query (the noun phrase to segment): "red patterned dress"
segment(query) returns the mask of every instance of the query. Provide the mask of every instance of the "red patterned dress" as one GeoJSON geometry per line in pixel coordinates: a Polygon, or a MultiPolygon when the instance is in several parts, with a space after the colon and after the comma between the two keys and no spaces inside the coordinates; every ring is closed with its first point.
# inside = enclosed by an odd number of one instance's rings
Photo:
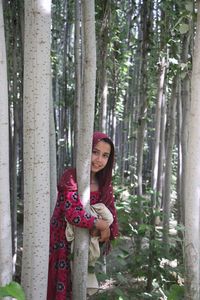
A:
{"type": "MultiPolygon", "coordinates": [[[[73,181],[75,176],[74,173],[74,169],[68,169],[61,178],[61,183],[58,187],[58,196],[56,205],[51,219],[50,228],[50,242],[49,265],[47,300],[67,300],[72,299],[72,289],[70,265],[70,245],[67,241],[65,235],[66,223],[66,219],[72,224],[79,227],[92,229],[95,217],[91,215],[84,210],[81,202],[78,196],[76,185],[73,181]]],[[[90,197],[90,204],[95,204],[101,201],[100,192],[91,192],[90,197]]],[[[119,234],[115,228],[116,225],[114,220],[114,228],[111,224],[111,238],[119,234]]],[[[110,207],[111,213],[114,209],[114,201],[110,207]]]]}

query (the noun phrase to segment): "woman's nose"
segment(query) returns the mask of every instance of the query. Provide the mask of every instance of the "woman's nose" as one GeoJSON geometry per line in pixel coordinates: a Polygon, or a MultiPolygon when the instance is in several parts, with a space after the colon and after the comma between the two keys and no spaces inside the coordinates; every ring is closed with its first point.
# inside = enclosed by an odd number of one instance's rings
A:
{"type": "Polygon", "coordinates": [[[100,163],[102,160],[102,156],[100,155],[98,155],[97,159],[100,163]]]}

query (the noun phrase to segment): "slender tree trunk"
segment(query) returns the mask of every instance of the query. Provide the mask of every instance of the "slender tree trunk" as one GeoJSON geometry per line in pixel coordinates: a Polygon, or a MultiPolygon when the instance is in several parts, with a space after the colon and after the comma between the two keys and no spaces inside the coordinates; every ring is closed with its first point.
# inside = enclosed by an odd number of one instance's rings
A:
{"type": "MultiPolygon", "coordinates": [[[[183,188],[185,185],[185,165],[186,167],[185,161],[188,154],[187,151],[187,142],[188,138],[187,134],[188,134],[187,128],[188,122],[188,114],[190,102],[191,92],[190,94],[191,88],[191,84],[189,71],[187,66],[186,68],[186,72],[185,76],[182,81],[181,94],[181,108],[182,112],[181,133],[181,141],[180,146],[181,144],[182,165],[181,164],[180,167],[182,166],[181,173],[180,183],[182,188],[181,189],[181,194],[177,196],[179,197],[178,200],[180,204],[180,214],[183,225],[185,223],[184,219],[185,213],[185,206],[184,208],[185,201],[185,197],[184,193],[185,189],[183,188]]],[[[186,67],[188,64],[188,58],[190,54],[190,49],[193,29],[190,21],[189,26],[190,30],[188,32],[184,37],[183,40],[183,45],[181,57],[182,58],[182,62],[186,67]]]]}
{"type": "MultiPolygon", "coordinates": [[[[165,174],[164,170],[165,158],[165,137],[166,119],[166,104],[165,95],[164,93],[163,97],[161,113],[161,123],[160,142],[160,148],[159,159],[158,178],[157,187],[158,197],[156,203],[158,212],[160,210],[162,206],[162,201],[161,201],[164,190],[164,180],[165,174]]],[[[160,222],[160,218],[157,218],[156,220],[156,224],[160,222]]]]}
{"type": "Polygon", "coordinates": [[[99,92],[98,90],[99,98],[100,113],[99,124],[99,131],[106,132],[107,109],[108,84],[107,79],[107,59],[108,37],[109,24],[110,12],[110,0],[104,0],[103,2],[102,0],[103,14],[102,23],[100,31],[99,44],[99,52],[98,59],[99,63],[98,74],[98,80],[99,92]]]}
{"type": "Polygon", "coordinates": [[[144,148],[145,130],[146,126],[147,106],[147,89],[148,85],[147,70],[147,59],[148,49],[150,34],[150,19],[151,14],[150,9],[151,5],[151,1],[147,2],[144,1],[141,5],[141,26],[140,30],[142,31],[141,42],[141,47],[140,51],[141,61],[139,76],[139,98],[138,121],[137,145],[137,167],[136,171],[138,179],[137,195],[142,197],[143,191],[142,185],[143,183],[143,173],[142,175],[143,167],[143,154],[144,148]]]}
{"type": "Polygon", "coordinates": [[[81,112],[80,108],[81,102],[81,82],[82,78],[81,57],[81,40],[80,42],[81,34],[81,9],[80,0],[76,0],[75,3],[75,50],[74,48],[75,54],[75,115],[74,136],[74,143],[75,147],[74,162],[74,166],[77,158],[77,152],[79,141],[78,137],[78,133],[80,126],[80,118],[81,112]]]}
{"type": "MultiPolygon", "coordinates": [[[[139,72],[139,88],[138,93],[139,99],[138,120],[137,143],[137,165],[136,169],[137,181],[137,189],[136,193],[140,202],[139,201],[140,208],[139,206],[140,213],[138,219],[138,224],[142,224],[142,210],[143,202],[142,204],[143,188],[143,166],[145,134],[146,125],[147,119],[147,109],[148,105],[147,96],[148,88],[147,65],[147,61],[148,49],[150,38],[150,32],[151,28],[150,24],[151,8],[151,1],[147,2],[148,1],[141,3],[141,29],[142,33],[141,50],[140,48],[141,62],[139,72]]],[[[136,243],[136,247],[138,254],[141,247],[141,237],[138,236],[136,243]]]]}
{"type": "Polygon", "coordinates": [[[67,155],[66,156],[67,150],[68,137],[67,134],[68,129],[67,118],[67,96],[66,98],[67,80],[66,60],[67,52],[67,39],[66,41],[67,35],[68,20],[67,9],[67,5],[68,1],[64,0],[63,3],[63,8],[61,11],[64,16],[63,29],[64,27],[61,37],[61,41],[63,45],[60,50],[61,59],[62,63],[60,67],[62,73],[61,78],[62,84],[60,84],[59,89],[59,121],[58,142],[58,181],[63,173],[63,172],[66,167],[67,155]]]}
{"type": "Polygon", "coordinates": [[[160,147],[160,140],[161,120],[161,113],[163,98],[163,91],[164,87],[165,73],[166,67],[165,58],[163,57],[161,61],[160,69],[160,73],[158,89],[157,103],[156,107],[156,111],[155,118],[156,116],[155,131],[155,139],[153,145],[154,143],[154,151],[152,167],[152,182],[151,184],[153,193],[152,196],[152,205],[154,208],[157,207],[157,194],[158,174],[159,159],[160,147]]]}
{"type": "MultiPolygon", "coordinates": [[[[91,160],[92,138],[94,118],[95,91],[96,75],[96,52],[95,29],[95,15],[94,0],[82,1],[82,8],[83,14],[82,21],[84,38],[83,53],[84,51],[83,60],[83,95],[81,105],[81,124],[79,138],[79,145],[77,153],[77,169],[78,191],[84,207],[88,210],[90,201],[90,166],[91,160]]],[[[73,300],[85,300],[86,298],[87,277],[88,261],[88,256],[89,234],[87,229],[76,228],[75,234],[74,253],[73,280],[73,300]]]]}
{"type": "Polygon", "coordinates": [[[3,15],[2,0],[0,0],[0,58],[1,62],[0,73],[0,86],[2,87],[1,91],[0,104],[0,145],[0,210],[1,214],[0,221],[0,280],[0,286],[8,284],[12,279],[12,253],[11,230],[10,203],[9,182],[9,134],[8,101],[7,71],[6,52],[5,42],[4,25],[3,15]]]}
{"type": "Polygon", "coordinates": [[[181,140],[182,120],[182,115],[181,88],[181,84],[179,84],[179,93],[177,105],[177,147],[178,155],[177,174],[177,220],[178,224],[183,224],[183,199],[181,198],[182,192],[182,173],[183,169],[182,162],[182,147],[181,140]]]}
{"type": "Polygon", "coordinates": [[[27,0],[25,3],[25,36],[24,67],[24,228],[23,249],[22,272],[22,285],[24,288],[27,300],[42,300],[46,299],[47,280],[49,252],[49,233],[50,211],[50,193],[49,154],[49,110],[50,88],[50,79],[51,75],[50,68],[50,52],[51,6],[51,1],[27,0]]]}
{"type": "Polygon", "coordinates": [[[155,118],[156,116],[155,131],[154,150],[152,167],[152,171],[151,186],[152,190],[151,201],[151,224],[152,226],[150,235],[149,252],[148,278],[147,283],[147,288],[149,292],[152,289],[153,271],[152,272],[155,258],[155,246],[154,242],[156,233],[155,232],[156,221],[155,214],[155,210],[157,206],[157,191],[159,163],[160,143],[161,116],[161,112],[163,99],[163,90],[164,86],[165,74],[166,67],[165,58],[163,57],[161,61],[160,70],[159,82],[158,87],[158,93],[157,100],[155,118]]]}
{"type": "Polygon", "coordinates": [[[169,254],[169,228],[170,210],[171,194],[172,172],[172,160],[173,148],[175,139],[176,123],[177,91],[177,83],[178,79],[176,75],[173,82],[172,91],[172,93],[170,106],[168,128],[167,146],[166,155],[165,179],[165,190],[163,202],[163,241],[165,245],[166,256],[167,255],[169,254]]]}
{"type": "Polygon", "coordinates": [[[191,100],[188,118],[187,131],[188,135],[187,146],[187,150],[185,176],[186,176],[184,193],[185,191],[185,300],[200,300],[200,287],[199,283],[200,277],[200,237],[199,233],[200,227],[200,170],[199,165],[200,143],[200,132],[199,128],[200,120],[200,84],[199,86],[200,78],[200,58],[199,54],[200,50],[200,2],[198,0],[197,28],[195,42],[192,75],[191,85],[191,100]]]}
{"type": "Polygon", "coordinates": [[[50,110],[49,108],[50,116],[50,125],[49,129],[50,139],[50,146],[49,144],[50,150],[49,148],[50,154],[50,215],[52,215],[55,206],[57,195],[57,170],[56,151],[56,141],[55,128],[54,111],[53,102],[52,91],[50,88],[50,110]]]}

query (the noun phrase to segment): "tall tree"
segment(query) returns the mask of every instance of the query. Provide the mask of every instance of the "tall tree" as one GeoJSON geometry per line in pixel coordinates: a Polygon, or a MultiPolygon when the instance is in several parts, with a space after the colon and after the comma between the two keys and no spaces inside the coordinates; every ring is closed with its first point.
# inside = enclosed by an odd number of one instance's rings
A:
{"type": "Polygon", "coordinates": [[[50,179],[49,170],[49,111],[50,89],[50,51],[51,17],[51,1],[29,0],[25,2],[25,28],[24,71],[24,229],[23,250],[22,273],[22,284],[25,290],[26,298],[32,300],[40,299],[44,300],[46,296],[49,244],[50,199],[50,188],[49,183],[50,179]]]}
{"type": "Polygon", "coordinates": [[[200,195],[200,170],[199,165],[200,143],[200,132],[199,128],[200,118],[200,88],[199,84],[200,76],[200,58],[199,54],[200,48],[200,3],[198,0],[197,26],[194,53],[191,86],[191,99],[188,118],[187,129],[187,150],[185,176],[185,210],[185,287],[185,299],[189,300],[191,299],[196,300],[200,299],[200,287],[199,283],[200,277],[200,237],[199,233],[200,205],[199,199],[200,195]]]}
{"type": "Polygon", "coordinates": [[[8,96],[7,73],[6,50],[5,43],[4,24],[3,13],[2,0],[0,0],[0,65],[1,63],[0,72],[0,86],[2,87],[0,101],[0,138],[1,142],[0,147],[0,210],[1,214],[0,221],[0,267],[0,286],[4,285],[8,283],[12,280],[12,254],[11,231],[10,204],[9,183],[9,133],[8,110],[8,96]]]}
{"type": "Polygon", "coordinates": [[[50,89],[50,105],[49,109],[50,117],[49,123],[50,122],[49,132],[50,136],[50,147],[49,151],[50,157],[50,215],[51,215],[55,206],[57,194],[57,171],[56,152],[56,145],[55,126],[54,114],[53,105],[53,99],[52,94],[50,89]]]}
{"type": "Polygon", "coordinates": [[[148,50],[150,39],[150,32],[152,24],[151,25],[152,5],[152,1],[144,1],[142,4],[140,1],[141,8],[140,32],[141,40],[140,53],[141,57],[140,66],[139,91],[138,89],[139,97],[138,122],[137,139],[137,179],[138,183],[137,188],[137,195],[142,197],[143,191],[142,189],[143,185],[143,158],[145,131],[146,126],[147,108],[148,103],[147,98],[148,79],[147,76],[147,61],[148,63],[147,57],[149,49],[148,50]]]}
{"type": "Polygon", "coordinates": [[[176,116],[177,92],[177,88],[178,76],[176,75],[173,80],[170,104],[170,108],[168,120],[168,127],[167,138],[166,153],[165,174],[165,191],[163,197],[163,243],[165,243],[165,252],[167,256],[169,253],[169,228],[170,212],[171,212],[170,208],[171,200],[172,184],[172,180],[173,160],[172,162],[173,155],[173,151],[175,139],[176,127],[176,116]]]}
{"type": "Polygon", "coordinates": [[[78,145],[78,131],[80,127],[80,118],[81,112],[80,108],[81,100],[81,80],[82,76],[81,63],[81,4],[79,0],[75,0],[75,40],[74,52],[75,58],[75,116],[74,137],[74,148],[75,152],[74,157],[74,164],[76,161],[78,145]]]}
{"type": "MultiPolygon", "coordinates": [[[[80,126],[78,138],[79,142],[79,146],[77,150],[77,171],[78,191],[84,207],[89,210],[90,196],[90,168],[91,158],[92,138],[94,118],[95,91],[96,75],[96,51],[95,28],[95,15],[94,0],[82,1],[82,16],[83,40],[82,38],[83,46],[83,53],[82,57],[83,61],[82,94],[82,100],[80,104],[81,113],[80,126]]],[[[86,298],[87,277],[88,265],[88,256],[89,234],[87,229],[80,228],[76,228],[75,233],[74,258],[73,275],[73,300],[85,300],[86,298]]]]}
{"type": "Polygon", "coordinates": [[[108,45],[109,37],[108,39],[109,31],[108,33],[109,28],[110,10],[110,0],[101,1],[102,12],[101,13],[102,16],[101,19],[100,35],[98,40],[99,44],[99,48],[98,46],[99,52],[98,59],[99,63],[98,70],[98,86],[99,106],[99,127],[100,131],[106,132],[106,128],[107,106],[108,85],[107,78],[107,63],[108,45]]]}
{"type": "Polygon", "coordinates": [[[185,213],[184,202],[185,197],[184,193],[185,179],[185,160],[187,156],[187,134],[188,134],[187,130],[188,114],[190,103],[190,96],[191,98],[190,90],[191,86],[190,77],[190,63],[191,51],[191,42],[193,39],[193,33],[192,18],[188,18],[188,31],[183,35],[182,48],[181,58],[181,62],[184,67],[183,71],[184,71],[185,75],[182,80],[181,88],[180,111],[179,117],[180,121],[179,120],[180,126],[180,133],[179,156],[179,171],[178,184],[178,188],[177,192],[179,205],[178,204],[179,215],[179,219],[184,225],[184,217],[185,213]]]}

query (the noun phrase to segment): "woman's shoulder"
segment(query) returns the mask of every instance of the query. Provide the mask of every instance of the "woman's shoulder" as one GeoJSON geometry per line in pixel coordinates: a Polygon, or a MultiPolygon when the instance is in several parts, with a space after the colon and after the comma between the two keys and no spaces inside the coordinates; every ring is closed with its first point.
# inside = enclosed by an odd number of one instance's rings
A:
{"type": "Polygon", "coordinates": [[[75,190],[77,190],[76,173],[76,169],[74,168],[67,168],[63,173],[59,181],[58,186],[58,190],[61,190],[66,189],[70,191],[75,190]]]}

